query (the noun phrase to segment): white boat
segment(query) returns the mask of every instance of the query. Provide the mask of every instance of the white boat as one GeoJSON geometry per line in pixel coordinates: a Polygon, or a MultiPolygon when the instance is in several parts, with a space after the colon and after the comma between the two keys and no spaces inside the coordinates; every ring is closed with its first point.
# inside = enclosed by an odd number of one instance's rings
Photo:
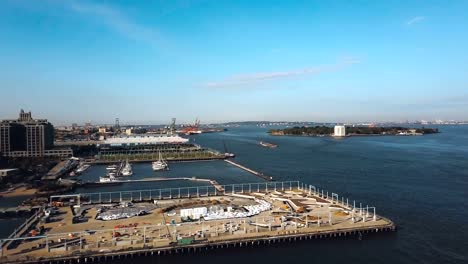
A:
{"type": "Polygon", "coordinates": [[[233,153],[229,153],[228,152],[224,153],[224,154],[226,158],[231,158],[235,157],[235,154],[233,153]]]}
{"type": "Polygon", "coordinates": [[[117,170],[117,165],[111,165],[107,167],[106,166],[106,170],[111,170],[109,171],[113,170],[117,170]]]}
{"type": "Polygon", "coordinates": [[[124,167],[123,168],[121,172],[122,176],[131,176],[133,173],[131,164],[127,160],[124,167]]]}
{"type": "Polygon", "coordinates": [[[77,168],[76,173],[78,173],[78,174],[83,172],[87,170],[91,165],[87,164],[83,164],[81,165],[77,168]]]}
{"type": "Polygon", "coordinates": [[[118,182],[119,180],[113,176],[103,176],[105,177],[100,177],[99,182],[103,183],[112,182],[118,182]]]}
{"type": "Polygon", "coordinates": [[[164,163],[159,161],[156,161],[152,163],[152,168],[154,171],[158,171],[167,169],[167,164],[164,163]]]}
{"type": "Polygon", "coordinates": [[[160,151],[159,154],[159,160],[156,161],[152,163],[152,169],[155,171],[166,170],[168,169],[168,165],[166,161],[163,159],[162,158],[160,151]]]}

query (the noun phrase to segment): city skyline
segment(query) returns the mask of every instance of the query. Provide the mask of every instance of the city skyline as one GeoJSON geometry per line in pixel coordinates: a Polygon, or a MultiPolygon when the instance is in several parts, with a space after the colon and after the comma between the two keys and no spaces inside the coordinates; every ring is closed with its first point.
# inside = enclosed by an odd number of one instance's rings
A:
{"type": "MultiPolygon", "coordinates": [[[[354,124],[395,124],[399,123],[401,124],[405,123],[436,124],[468,124],[468,120],[458,120],[452,119],[446,120],[438,119],[428,120],[422,119],[420,120],[394,120],[380,121],[370,120],[348,121],[339,121],[329,120],[325,121],[307,120],[235,120],[219,122],[203,122],[202,125],[207,124],[218,124],[241,123],[270,123],[274,125],[277,124],[308,123],[339,124],[349,125],[354,124]]],[[[118,121],[119,126],[145,126],[149,125],[162,126],[168,126],[169,122],[137,122],[129,120],[121,120],[118,117],[113,120],[108,120],[104,122],[93,122],[91,119],[83,122],[68,121],[64,122],[51,122],[59,127],[71,127],[75,126],[80,127],[92,126],[107,127],[114,127],[118,121]]],[[[17,120],[15,117],[0,117],[0,120],[4,120],[9,122],[17,120]]],[[[185,121],[179,122],[175,125],[191,125],[195,123],[191,121],[185,121]]],[[[24,109],[20,109],[19,113],[20,117],[24,113],[24,109]]],[[[35,115],[29,110],[27,114],[35,117],[35,115]]],[[[41,117],[40,119],[47,121],[47,119],[41,117]]],[[[201,121],[197,117],[195,121],[201,121]]],[[[177,119],[171,121],[177,121],[177,119]]]]}
{"type": "Polygon", "coordinates": [[[393,3],[367,1],[350,3],[343,1],[325,4],[318,1],[270,2],[230,1],[177,1],[150,3],[131,3],[120,1],[61,1],[51,0],[40,2],[9,0],[0,3],[0,40],[3,44],[0,53],[0,85],[2,89],[1,120],[15,117],[20,109],[31,110],[37,118],[47,118],[57,125],[88,122],[112,124],[117,117],[125,123],[166,124],[174,116],[182,123],[192,122],[198,117],[205,123],[259,120],[336,122],[430,120],[468,120],[468,101],[466,69],[468,39],[464,33],[468,21],[464,13],[468,5],[465,1],[451,1],[447,3],[436,1],[409,1],[403,6],[393,3]]]}

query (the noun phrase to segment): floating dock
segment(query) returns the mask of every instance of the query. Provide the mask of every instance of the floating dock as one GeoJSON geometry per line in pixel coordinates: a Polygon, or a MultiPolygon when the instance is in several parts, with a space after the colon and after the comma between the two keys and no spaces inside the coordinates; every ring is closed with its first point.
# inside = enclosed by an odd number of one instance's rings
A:
{"type": "MultiPolygon", "coordinates": [[[[219,193],[215,187],[209,186],[118,192],[87,193],[67,195],[58,195],[50,197],[51,204],[61,204],[53,210],[58,211],[50,223],[41,223],[44,231],[33,237],[23,236],[13,236],[2,240],[1,263],[96,263],[140,256],[153,256],[197,252],[202,250],[235,247],[248,247],[268,244],[333,237],[362,236],[368,233],[375,233],[395,230],[395,225],[391,220],[376,214],[376,208],[352,201],[335,193],[320,190],[314,186],[294,181],[287,182],[269,182],[223,185],[223,194],[219,193]],[[122,201],[138,203],[138,207],[151,207],[155,209],[148,214],[118,220],[100,221],[94,217],[102,212],[102,208],[122,208],[122,201]],[[204,208],[210,212],[205,218],[184,222],[183,212],[204,208]],[[71,223],[78,211],[86,221],[78,223],[71,223]],[[250,217],[245,217],[247,210],[251,212],[250,217]],[[212,221],[209,216],[218,216],[212,221]],[[79,209],[73,212],[69,208],[79,209]]],[[[28,229],[34,228],[33,223],[28,229]]]]}
{"type": "Polygon", "coordinates": [[[82,184],[84,186],[89,185],[98,186],[102,186],[118,184],[123,183],[129,183],[150,182],[171,181],[187,181],[204,182],[208,182],[220,192],[223,192],[224,190],[221,185],[214,180],[209,179],[205,179],[193,177],[178,177],[174,178],[158,177],[152,177],[154,178],[133,179],[123,180],[119,180],[111,182],[90,182],[86,183],[86,182],[82,184]]]}

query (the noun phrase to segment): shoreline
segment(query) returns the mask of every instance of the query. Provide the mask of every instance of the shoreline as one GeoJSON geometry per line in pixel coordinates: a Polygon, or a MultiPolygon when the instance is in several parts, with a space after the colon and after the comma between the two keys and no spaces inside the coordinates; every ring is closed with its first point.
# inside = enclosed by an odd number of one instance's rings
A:
{"type": "Polygon", "coordinates": [[[405,135],[391,134],[354,134],[343,136],[323,135],[305,135],[285,134],[275,134],[267,133],[271,136],[284,136],[303,137],[322,137],[341,138],[352,137],[356,136],[360,137],[365,136],[399,136],[397,137],[406,136],[421,136],[430,135],[428,134],[418,134],[414,135],[410,134],[405,135]]]}

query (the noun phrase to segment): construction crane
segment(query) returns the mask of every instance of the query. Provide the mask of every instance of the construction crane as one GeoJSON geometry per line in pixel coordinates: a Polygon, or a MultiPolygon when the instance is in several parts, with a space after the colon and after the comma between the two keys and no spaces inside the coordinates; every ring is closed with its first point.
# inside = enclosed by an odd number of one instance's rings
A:
{"type": "Polygon", "coordinates": [[[114,129],[117,131],[121,130],[120,129],[119,118],[116,118],[115,121],[114,129]]]}
{"type": "Polygon", "coordinates": [[[199,128],[200,121],[197,116],[194,124],[192,125],[187,126],[182,129],[182,133],[186,135],[201,134],[202,132],[199,128]]]}
{"type": "Polygon", "coordinates": [[[172,122],[169,128],[170,134],[174,134],[176,130],[176,118],[172,118],[172,122]]]}

